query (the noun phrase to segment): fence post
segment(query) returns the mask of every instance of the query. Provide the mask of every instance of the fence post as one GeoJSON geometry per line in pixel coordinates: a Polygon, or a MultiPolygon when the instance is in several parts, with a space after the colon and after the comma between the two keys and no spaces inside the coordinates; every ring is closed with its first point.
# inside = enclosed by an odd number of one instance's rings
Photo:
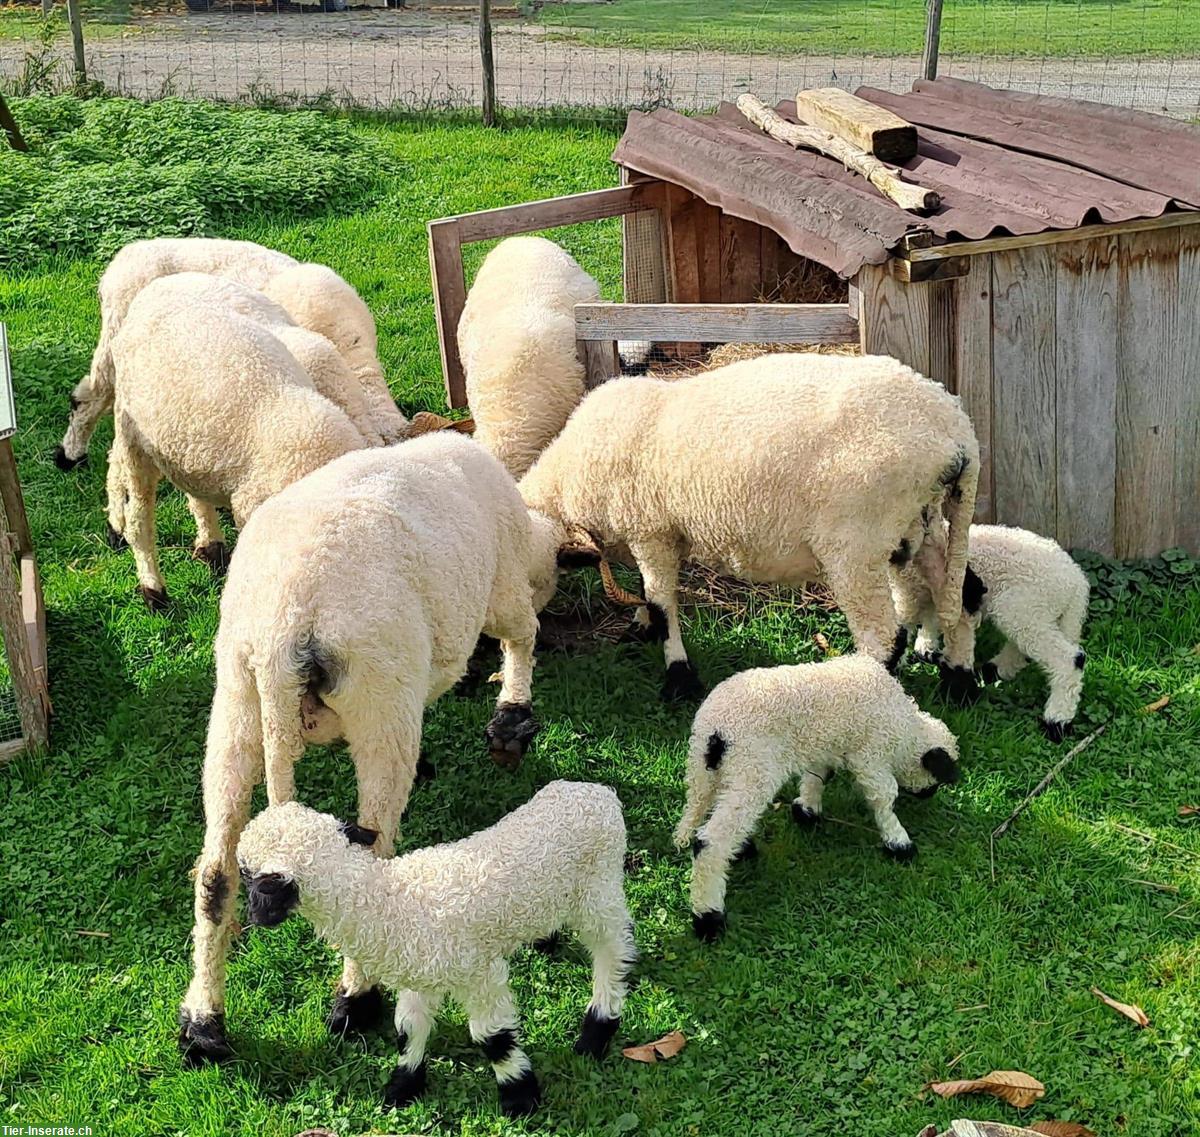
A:
{"type": "Polygon", "coordinates": [[[479,31],[483,85],[482,102],[482,121],[485,126],[491,127],[496,125],[494,56],[493,55],[490,0],[480,0],[479,31]]]}
{"type": "Polygon", "coordinates": [[[927,0],[927,17],[922,65],[922,74],[925,79],[932,80],[937,78],[940,41],[940,34],[943,0],[927,0]]]}
{"type": "Polygon", "coordinates": [[[70,24],[73,42],[75,79],[77,86],[86,83],[86,67],[84,53],[84,44],[80,8],[80,0],[66,0],[68,20],[70,24]]]}
{"type": "Polygon", "coordinates": [[[49,17],[52,13],[54,0],[41,0],[41,8],[43,17],[49,17]]]}

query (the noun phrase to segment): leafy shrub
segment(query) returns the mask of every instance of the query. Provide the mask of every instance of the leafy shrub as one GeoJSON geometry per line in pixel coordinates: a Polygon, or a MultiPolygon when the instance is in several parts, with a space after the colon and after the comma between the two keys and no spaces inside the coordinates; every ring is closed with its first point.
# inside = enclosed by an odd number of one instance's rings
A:
{"type": "Polygon", "coordinates": [[[1166,550],[1155,558],[1131,561],[1113,560],[1091,552],[1077,551],[1072,555],[1088,577],[1091,588],[1090,612],[1110,612],[1127,603],[1134,594],[1144,593],[1154,588],[1195,587],[1200,566],[1184,549],[1175,548],[1166,550]]]}
{"type": "Polygon", "coordinates": [[[251,215],[306,215],[357,205],[377,183],[383,161],[376,145],[344,122],[309,111],[280,113],[171,99],[148,105],[125,99],[80,101],[68,95],[15,100],[13,109],[32,147],[28,155],[13,154],[0,168],[0,268],[27,267],[50,255],[107,257],[130,240],[152,236],[216,235],[251,215]]]}

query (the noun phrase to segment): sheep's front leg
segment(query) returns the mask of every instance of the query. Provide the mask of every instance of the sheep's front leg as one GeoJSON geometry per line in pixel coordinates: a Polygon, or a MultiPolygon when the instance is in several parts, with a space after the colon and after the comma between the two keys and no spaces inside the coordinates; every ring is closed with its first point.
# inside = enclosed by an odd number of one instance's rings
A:
{"type": "Polygon", "coordinates": [[[427,1087],[427,1073],[426,1048],[437,1008],[430,999],[414,990],[398,991],[394,1019],[400,1058],[390,1078],[384,1094],[384,1108],[401,1108],[409,1104],[422,1094],[427,1087]]]}
{"type": "Polygon", "coordinates": [[[458,997],[469,1017],[469,1029],[472,1039],[480,1044],[493,1069],[497,1082],[502,1112],[511,1117],[529,1115],[540,1105],[541,1090],[528,1058],[519,1044],[519,1018],[508,983],[508,968],[504,960],[497,960],[491,966],[485,978],[481,976],[478,986],[462,990],[458,997]]]}
{"type": "Polygon", "coordinates": [[[821,821],[823,790],[831,768],[826,762],[815,760],[806,764],[801,780],[800,793],[792,802],[792,818],[798,825],[812,826],[821,821]]]}
{"type": "Polygon", "coordinates": [[[638,959],[633,927],[625,900],[619,866],[616,879],[598,884],[587,898],[579,917],[574,922],[574,929],[592,956],[593,987],[591,1000],[584,1017],[574,1048],[576,1053],[601,1059],[618,1029],[629,985],[629,975],[638,959]]]}
{"type": "Polygon", "coordinates": [[[210,503],[188,495],[187,506],[196,524],[197,534],[194,546],[194,555],[209,566],[215,576],[223,576],[227,571],[230,557],[216,508],[210,503]]]}
{"type": "Polygon", "coordinates": [[[1010,641],[1005,643],[996,655],[981,666],[980,673],[985,682],[1005,681],[1013,679],[1028,664],[1028,659],[1015,644],[1010,641]]]}
{"type": "Polygon", "coordinates": [[[703,694],[703,688],[695,669],[688,659],[681,635],[678,606],[678,587],[680,552],[677,542],[666,540],[630,541],[630,550],[641,573],[650,614],[650,626],[665,622],[666,635],[664,650],[667,669],[662,694],[668,700],[692,699],[703,694]]]}
{"type": "Polygon", "coordinates": [[[522,586],[520,595],[514,596],[497,611],[489,612],[485,631],[499,637],[502,655],[502,684],[494,716],[487,725],[485,733],[492,759],[503,768],[516,769],[540,727],[532,712],[532,678],[538,622],[526,587],[522,586]]]}
{"type": "Polygon", "coordinates": [[[899,786],[893,774],[886,767],[886,759],[880,757],[873,759],[867,758],[858,764],[855,775],[867,803],[872,810],[883,841],[883,850],[888,856],[901,861],[912,859],[916,853],[916,847],[896,816],[894,808],[899,792],[899,786]]]}
{"type": "Polygon", "coordinates": [[[233,1054],[225,1034],[226,958],[234,935],[234,916],[239,883],[236,855],[237,840],[249,817],[253,787],[262,776],[261,763],[252,764],[249,756],[261,754],[261,727],[255,707],[241,704],[219,684],[212,709],[203,778],[203,790],[206,827],[203,850],[195,869],[194,975],[180,1008],[178,1045],[185,1063],[191,1065],[226,1059],[233,1054]]]}

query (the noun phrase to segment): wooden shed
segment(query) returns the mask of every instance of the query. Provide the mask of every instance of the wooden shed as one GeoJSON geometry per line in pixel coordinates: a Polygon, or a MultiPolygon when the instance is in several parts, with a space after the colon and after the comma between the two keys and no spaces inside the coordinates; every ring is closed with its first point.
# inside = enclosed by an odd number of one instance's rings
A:
{"type": "MultiPolygon", "coordinates": [[[[938,192],[942,205],[928,217],[905,212],[839,163],[812,152],[794,150],[758,131],[730,103],[694,119],[667,110],[633,114],[613,156],[622,174],[622,187],[432,222],[430,237],[447,384],[452,406],[463,403],[462,375],[452,337],[464,295],[460,243],[624,213],[625,304],[579,306],[577,332],[593,373],[611,372],[616,339],[675,341],[860,342],[863,351],[892,355],[958,392],[976,427],[984,462],[976,517],[1031,528],[1065,545],[1123,557],[1151,556],[1176,545],[1200,555],[1200,129],[1156,116],[1071,100],[1001,91],[957,80],[919,81],[904,95],[863,88],[857,94],[918,126],[918,154],[902,166],[907,179],[938,192]],[[789,279],[816,266],[846,282],[846,299],[824,304],[770,303],[789,279]]],[[[781,103],[779,113],[795,122],[795,105],[781,103]]]]}

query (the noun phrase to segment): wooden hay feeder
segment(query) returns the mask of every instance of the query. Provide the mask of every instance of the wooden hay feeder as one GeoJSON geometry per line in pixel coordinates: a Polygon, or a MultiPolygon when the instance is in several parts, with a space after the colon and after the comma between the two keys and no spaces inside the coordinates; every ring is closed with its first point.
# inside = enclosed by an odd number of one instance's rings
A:
{"type": "Polygon", "coordinates": [[[15,414],[5,325],[0,323],[0,542],[0,631],[3,637],[4,657],[0,662],[0,764],[24,751],[43,748],[48,742],[49,703],[45,612],[31,538],[10,439],[15,430],[15,414]]]}
{"type": "MultiPolygon", "coordinates": [[[[453,336],[465,297],[461,244],[617,215],[624,219],[624,304],[578,305],[576,329],[592,382],[615,373],[617,340],[653,340],[687,348],[719,342],[858,343],[865,352],[893,355],[959,394],[977,430],[983,462],[976,519],[1024,526],[1073,547],[1126,558],[1151,556],[1176,545],[1200,555],[1200,193],[1200,129],[1156,116],[1056,98],[998,91],[957,80],[919,81],[907,95],[862,88],[857,95],[917,126],[918,153],[902,165],[904,179],[936,191],[941,205],[926,217],[902,209],[840,163],[767,137],[730,103],[699,119],[664,110],[633,114],[613,156],[621,171],[621,187],[434,221],[428,227],[443,361],[450,405],[465,406],[463,376],[453,336]],[[788,303],[798,295],[824,303],[788,303]]],[[[778,106],[785,120],[797,121],[793,103],[778,106]]]]}

